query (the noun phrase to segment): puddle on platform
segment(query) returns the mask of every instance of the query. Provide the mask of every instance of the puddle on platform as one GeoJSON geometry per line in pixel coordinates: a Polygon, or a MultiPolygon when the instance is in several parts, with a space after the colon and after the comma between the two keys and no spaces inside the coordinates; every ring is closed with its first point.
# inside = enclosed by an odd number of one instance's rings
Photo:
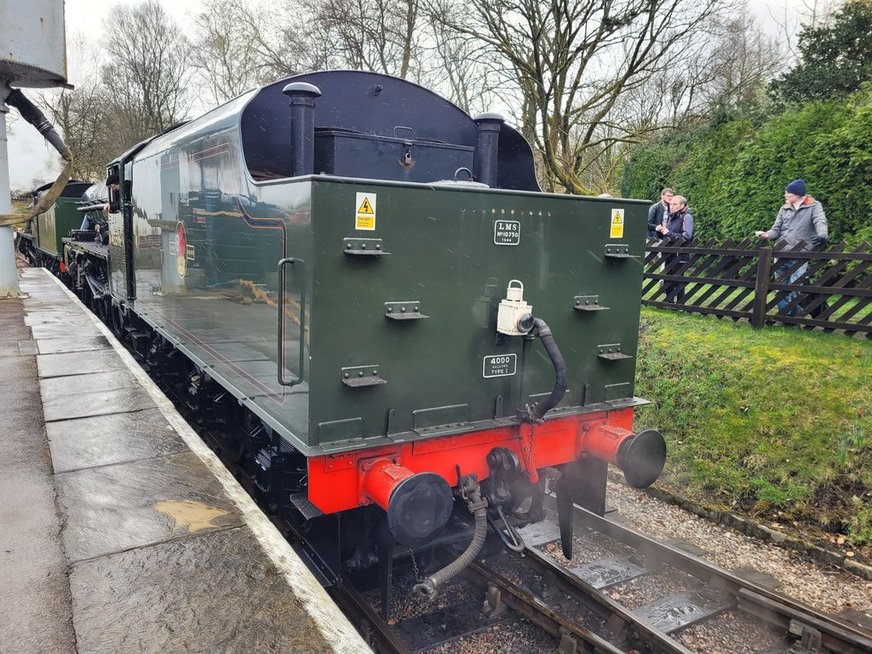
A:
{"type": "Polygon", "coordinates": [[[227,510],[221,509],[202,503],[190,500],[165,500],[155,504],[155,509],[170,516],[173,521],[173,529],[184,529],[189,533],[217,526],[213,521],[229,513],[227,510]]]}

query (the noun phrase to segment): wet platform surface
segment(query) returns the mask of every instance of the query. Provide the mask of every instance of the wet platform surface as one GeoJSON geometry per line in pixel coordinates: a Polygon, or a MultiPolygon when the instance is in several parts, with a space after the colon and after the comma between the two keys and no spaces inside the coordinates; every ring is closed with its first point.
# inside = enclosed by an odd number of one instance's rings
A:
{"type": "Polygon", "coordinates": [[[22,270],[21,286],[28,299],[0,301],[0,391],[6,401],[0,411],[3,428],[0,443],[0,492],[7,500],[2,510],[0,602],[17,608],[0,617],[0,650],[36,652],[368,652],[368,648],[273,527],[191,432],[179,426],[180,419],[140,371],[132,370],[89,316],[45,270],[22,270]]]}

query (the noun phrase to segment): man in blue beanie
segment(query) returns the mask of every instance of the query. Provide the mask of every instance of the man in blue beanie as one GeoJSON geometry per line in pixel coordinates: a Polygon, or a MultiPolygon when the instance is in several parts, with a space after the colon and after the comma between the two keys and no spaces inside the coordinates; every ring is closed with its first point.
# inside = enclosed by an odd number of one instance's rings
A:
{"type": "MultiPolygon", "coordinates": [[[[778,212],[773,225],[768,231],[756,231],[756,236],[761,240],[782,240],[785,244],[785,250],[798,250],[800,242],[804,242],[801,250],[808,251],[824,246],[828,240],[828,226],[822,204],[806,193],[806,183],[804,179],[795,179],[786,186],[784,195],[785,203],[778,212]]],[[[780,283],[796,284],[805,276],[808,266],[808,260],[776,258],[775,278],[780,283]]],[[[778,303],[779,312],[784,313],[785,309],[794,302],[797,293],[788,293],[778,303]]],[[[785,315],[794,316],[800,311],[798,305],[789,309],[785,315]]]]}

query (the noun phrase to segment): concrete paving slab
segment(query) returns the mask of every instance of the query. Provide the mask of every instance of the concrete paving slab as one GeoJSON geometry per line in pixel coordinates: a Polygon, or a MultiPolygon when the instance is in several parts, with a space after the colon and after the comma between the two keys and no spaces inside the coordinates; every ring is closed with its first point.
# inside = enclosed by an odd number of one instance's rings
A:
{"type": "Polygon", "coordinates": [[[0,301],[0,401],[0,549],[0,652],[40,652],[65,654],[75,652],[74,634],[71,624],[71,602],[66,563],[58,536],[61,526],[56,504],[50,457],[44,432],[35,356],[20,356],[19,341],[29,339],[30,330],[24,325],[22,301],[15,299],[0,301]]]}
{"type": "Polygon", "coordinates": [[[39,375],[41,379],[53,377],[102,372],[125,369],[113,349],[51,354],[42,354],[37,356],[39,375]]]}
{"type": "Polygon", "coordinates": [[[56,310],[59,305],[63,303],[65,299],[63,295],[53,295],[43,297],[42,291],[36,291],[31,294],[27,301],[28,311],[32,310],[36,312],[43,311],[51,311],[56,310]]]}
{"type": "Polygon", "coordinates": [[[82,322],[73,324],[67,323],[38,323],[30,326],[34,339],[44,339],[67,338],[73,333],[79,336],[95,337],[99,335],[99,331],[95,325],[82,322]]]}
{"type": "Polygon", "coordinates": [[[38,350],[36,341],[32,340],[22,340],[18,342],[19,354],[25,356],[34,356],[38,354],[38,350]]]}
{"type": "Polygon", "coordinates": [[[0,300],[0,333],[2,337],[0,341],[0,356],[16,356],[21,355],[18,346],[19,341],[31,339],[30,331],[22,322],[23,304],[21,300],[14,298],[0,300]]]}
{"type": "Polygon", "coordinates": [[[44,443],[45,436],[38,385],[35,378],[35,365],[32,357],[19,357],[17,363],[22,369],[29,370],[32,376],[28,379],[9,366],[17,362],[11,357],[0,357],[0,396],[4,400],[0,404],[0,437],[3,443],[8,443],[8,447],[0,447],[2,463],[11,466],[25,465],[32,454],[27,448],[17,446],[22,438],[32,438],[44,443]]]}
{"type": "Polygon", "coordinates": [[[285,580],[264,556],[251,555],[261,549],[246,529],[230,529],[129,551],[75,564],[70,577],[74,604],[74,623],[79,651],[91,654],[112,654],[123,651],[162,654],[277,652],[324,654],[337,651],[326,642],[312,619],[300,610],[299,601],[285,580]],[[219,598],[215,596],[216,588],[225,591],[219,598]]]}
{"type": "Polygon", "coordinates": [[[14,298],[0,300],[0,329],[2,329],[4,334],[12,332],[15,336],[15,340],[28,337],[29,330],[22,320],[23,310],[23,303],[21,299],[14,298]]]}
{"type": "Polygon", "coordinates": [[[44,354],[84,351],[105,349],[110,347],[108,342],[105,337],[101,335],[86,337],[70,337],[50,339],[38,339],[39,353],[44,354]]]}
{"type": "Polygon", "coordinates": [[[78,395],[84,391],[93,392],[99,392],[125,388],[139,388],[140,384],[132,374],[127,369],[119,369],[114,371],[82,374],[77,374],[65,377],[59,377],[40,380],[40,387],[43,398],[51,400],[61,396],[73,394],[78,395]]]}
{"type": "Polygon", "coordinates": [[[37,307],[43,305],[50,304],[54,301],[62,300],[64,296],[63,290],[57,287],[52,288],[46,284],[38,284],[34,285],[26,284],[21,285],[21,291],[30,297],[27,298],[30,304],[37,307]]]}
{"type": "Polygon", "coordinates": [[[92,321],[85,314],[77,315],[60,309],[56,307],[52,309],[29,310],[25,317],[25,325],[32,327],[38,325],[62,325],[71,327],[76,326],[83,326],[93,325],[92,321]]]}
{"type": "Polygon", "coordinates": [[[3,342],[0,342],[0,357],[7,357],[20,356],[20,352],[18,346],[18,340],[12,340],[8,341],[4,340],[3,342]]]}
{"type": "MultiPolygon", "coordinates": [[[[371,652],[280,534],[161,393],[101,325],[96,329],[111,349],[82,350],[81,334],[92,333],[93,322],[44,270],[22,270],[32,296],[25,305],[40,350],[39,356],[0,356],[0,425],[11,426],[16,437],[8,440],[0,429],[0,482],[6,482],[3,465],[19,472],[35,460],[34,453],[19,446],[21,435],[42,448],[45,463],[50,445],[56,472],[52,479],[50,462],[42,474],[52,491],[53,530],[36,557],[29,551],[13,565],[35,575],[18,574],[9,586],[3,551],[0,558],[0,652],[143,652],[371,652]],[[55,576],[46,560],[58,552],[62,574],[55,576]],[[40,430],[38,439],[18,430],[26,425],[40,430]],[[129,382],[128,372],[142,386],[116,387],[129,382]],[[43,577],[64,582],[51,590],[43,577]],[[37,360],[43,384],[36,381],[37,360]],[[29,361],[29,369],[21,369],[19,361],[29,361]]],[[[10,506],[21,483],[0,487],[10,506]]],[[[31,341],[31,329],[17,331],[17,341],[31,341]]],[[[22,506],[41,506],[26,492],[22,506]]],[[[7,513],[0,513],[0,524],[6,527],[7,513]]]]}
{"type": "Polygon", "coordinates": [[[30,460],[14,466],[0,465],[0,495],[4,500],[0,508],[0,598],[0,652],[74,652],[73,634],[69,626],[71,602],[65,561],[57,538],[60,524],[56,511],[54,492],[47,455],[33,458],[34,452],[29,448],[30,460]]]}
{"type": "Polygon", "coordinates": [[[157,408],[141,411],[46,423],[53,464],[56,473],[163,456],[188,450],[186,445],[157,408]]]}
{"type": "Polygon", "coordinates": [[[196,524],[198,531],[214,531],[242,525],[242,519],[235,505],[223,494],[220,483],[213,477],[204,475],[201,460],[191,451],[163,457],[57,474],[55,478],[61,507],[67,519],[63,537],[68,559],[76,561],[175,539],[190,533],[190,524],[196,524]]]}
{"type": "Polygon", "coordinates": [[[139,388],[122,388],[113,390],[91,392],[85,391],[75,395],[64,394],[49,398],[43,397],[43,412],[46,420],[51,421],[136,411],[155,407],[151,399],[139,388]]]}

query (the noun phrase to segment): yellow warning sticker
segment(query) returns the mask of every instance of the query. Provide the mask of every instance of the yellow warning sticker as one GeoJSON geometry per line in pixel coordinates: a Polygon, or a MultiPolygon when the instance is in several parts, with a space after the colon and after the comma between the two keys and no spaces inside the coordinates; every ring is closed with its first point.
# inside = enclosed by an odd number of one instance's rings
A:
{"type": "Polygon", "coordinates": [[[624,209],[611,209],[610,232],[610,238],[623,238],[624,230],[624,209]]]}
{"type": "Polygon", "coordinates": [[[355,230],[375,231],[376,227],[376,217],[377,195],[374,193],[358,192],[356,195],[355,230]]]}

